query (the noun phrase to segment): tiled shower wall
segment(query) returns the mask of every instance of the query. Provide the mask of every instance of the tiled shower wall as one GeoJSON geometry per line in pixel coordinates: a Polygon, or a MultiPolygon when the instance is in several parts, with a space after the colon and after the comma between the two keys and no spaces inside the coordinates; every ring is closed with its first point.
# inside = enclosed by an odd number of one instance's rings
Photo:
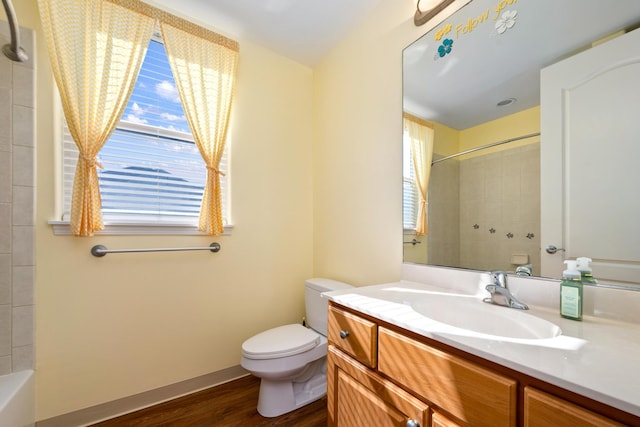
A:
{"type": "Polygon", "coordinates": [[[460,161],[460,266],[477,269],[513,271],[517,265],[511,263],[511,255],[526,255],[536,276],[540,274],[540,143],[534,143],[460,161]]]}
{"type": "MultiPolygon", "coordinates": [[[[460,162],[456,160],[448,160],[434,164],[431,171],[428,195],[429,200],[428,211],[430,228],[429,229],[428,246],[427,259],[428,263],[434,265],[455,266],[460,264],[460,219],[459,215],[460,209],[460,201],[459,197],[460,187],[460,162]]],[[[442,158],[439,154],[434,153],[434,160],[442,158]]]]}
{"type": "MultiPolygon", "coordinates": [[[[31,59],[23,63],[13,62],[0,53],[0,375],[34,368],[34,284],[35,262],[34,234],[35,212],[35,138],[34,39],[33,31],[21,28],[21,44],[31,59]]],[[[8,23],[0,20],[0,47],[10,42],[8,23]]]]}

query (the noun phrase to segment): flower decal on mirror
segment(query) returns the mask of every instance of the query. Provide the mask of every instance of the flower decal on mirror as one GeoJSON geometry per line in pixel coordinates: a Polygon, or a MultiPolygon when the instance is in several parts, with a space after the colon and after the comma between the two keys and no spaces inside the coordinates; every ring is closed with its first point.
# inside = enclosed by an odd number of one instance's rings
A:
{"type": "Polygon", "coordinates": [[[517,10],[510,10],[504,12],[501,17],[495,24],[495,28],[498,34],[502,34],[515,25],[517,17],[517,10]]]}
{"type": "Polygon", "coordinates": [[[454,40],[450,39],[446,38],[438,48],[438,56],[441,58],[450,53],[452,49],[453,41],[454,40]]]}

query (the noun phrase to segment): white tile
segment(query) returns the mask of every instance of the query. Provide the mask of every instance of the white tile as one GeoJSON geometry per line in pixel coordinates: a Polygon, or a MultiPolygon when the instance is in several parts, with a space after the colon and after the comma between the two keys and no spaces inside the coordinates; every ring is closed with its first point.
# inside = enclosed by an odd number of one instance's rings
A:
{"type": "Polygon", "coordinates": [[[34,147],[34,109],[31,107],[27,107],[19,105],[15,105],[13,108],[12,127],[13,131],[13,144],[16,145],[29,146],[34,147]]]}
{"type": "Polygon", "coordinates": [[[34,158],[34,151],[33,147],[18,146],[14,145],[13,150],[13,186],[35,186],[34,158]]]}
{"type": "Polygon", "coordinates": [[[34,336],[34,306],[29,306],[13,307],[12,318],[13,323],[12,328],[12,346],[17,347],[24,346],[33,344],[34,336]]]}
{"type": "Polygon", "coordinates": [[[8,254],[0,254],[0,304],[10,304],[12,297],[12,276],[11,255],[7,253],[8,254]]]}
{"type": "Polygon", "coordinates": [[[34,349],[33,345],[28,345],[24,346],[14,347],[12,350],[12,370],[15,372],[24,370],[29,369],[34,369],[35,365],[34,360],[34,349]]]}
{"type": "Polygon", "coordinates": [[[5,356],[0,356],[0,375],[6,375],[12,372],[11,362],[11,358],[10,354],[5,356]]]}
{"type": "Polygon", "coordinates": [[[12,242],[13,266],[31,266],[35,265],[34,256],[34,227],[30,226],[13,226],[12,229],[13,236],[12,237],[12,242]]]}
{"type": "Polygon", "coordinates": [[[13,208],[12,206],[13,225],[35,225],[35,212],[34,187],[26,187],[14,186],[13,189],[13,208]]]}
{"type": "Polygon", "coordinates": [[[35,108],[35,100],[34,93],[35,95],[34,84],[34,71],[27,67],[21,65],[13,64],[13,105],[18,105],[35,108]]]}
{"type": "Polygon", "coordinates": [[[0,134],[5,137],[11,138],[11,126],[12,124],[11,119],[12,107],[11,103],[12,95],[12,90],[9,88],[0,88],[0,98],[3,102],[0,102],[0,134]]]}
{"type": "Polygon", "coordinates": [[[8,152],[0,151],[0,203],[10,203],[12,200],[12,153],[8,152]]]}
{"type": "Polygon", "coordinates": [[[34,266],[14,266],[12,270],[12,277],[11,281],[12,285],[12,306],[17,306],[30,305],[34,304],[34,286],[35,270],[34,266]]]}
{"type": "Polygon", "coordinates": [[[8,131],[6,135],[4,130],[0,130],[0,152],[11,152],[12,150],[12,142],[8,133],[8,131]]]}
{"type": "Polygon", "coordinates": [[[12,246],[11,227],[10,204],[4,203],[0,203],[0,253],[5,254],[11,253],[12,246]]]}
{"type": "MultiPolygon", "coordinates": [[[[10,88],[12,80],[12,62],[3,56],[0,60],[0,90],[4,88],[10,88]]],[[[0,46],[4,46],[5,43],[3,43],[0,36],[0,46]]]]}
{"type": "Polygon", "coordinates": [[[11,306],[7,304],[8,305],[0,305],[0,356],[5,356],[11,354],[11,326],[12,318],[11,316],[12,310],[11,306]]]}

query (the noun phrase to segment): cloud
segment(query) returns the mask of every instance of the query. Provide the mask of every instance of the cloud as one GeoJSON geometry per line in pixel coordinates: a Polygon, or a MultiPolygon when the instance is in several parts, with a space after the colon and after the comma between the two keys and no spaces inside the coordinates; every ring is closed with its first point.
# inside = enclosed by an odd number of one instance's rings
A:
{"type": "Polygon", "coordinates": [[[179,103],[180,101],[178,93],[176,87],[170,82],[166,80],[156,84],[155,89],[156,94],[163,98],[173,102],[179,103]]]}
{"type": "Polygon", "coordinates": [[[186,117],[184,115],[180,116],[173,114],[165,112],[160,114],[161,118],[162,118],[168,121],[185,121],[186,119],[186,117]]]}
{"type": "Polygon", "coordinates": [[[146,124],[149,122],[148,121],[134,114],[128,114],[126,117],[125,121],[132,123],[139,124],[146,124]]]}
{"type": "Polygon", "coordinates": [[[132,106],[132,111],[134,115],[139,116],[143,115],[145,112],[143,108],[139,106],[140,105],[136,102],[134,102],[132,106]]]}

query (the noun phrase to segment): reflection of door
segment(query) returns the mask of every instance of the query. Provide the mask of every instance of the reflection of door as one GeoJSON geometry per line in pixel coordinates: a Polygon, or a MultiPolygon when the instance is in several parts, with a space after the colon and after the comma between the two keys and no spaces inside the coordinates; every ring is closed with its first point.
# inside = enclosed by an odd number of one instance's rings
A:
{"type": "Polygon", "coordinates": [[[605,282],[619,281],[640,283],[640,30],[636,30],[546,68],[541,71],[541,225],[542,276],[560,278],[564,259],[585,256],[593,259],[594,276],[605,282]],[[567,250],[550,255],[545,250],[550,244],[567,250]]]}

